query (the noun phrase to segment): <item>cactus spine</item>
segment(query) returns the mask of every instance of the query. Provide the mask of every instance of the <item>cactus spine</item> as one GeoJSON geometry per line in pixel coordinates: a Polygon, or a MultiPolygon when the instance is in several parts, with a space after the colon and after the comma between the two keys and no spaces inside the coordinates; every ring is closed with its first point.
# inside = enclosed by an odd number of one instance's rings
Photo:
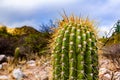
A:
{"type": "Polygon", "coordinates": [[[53,80],[97,80],[98,78],[98,59],[97,52],[96,41],[97,43],[95,32],[93,28],[93,24],[87,19],[78,19],[77,17],[71,16],[69,17],[64,17],[64,20],[59,23],[59,26],[56,32],[54,37],[55,37],[52,45],[54,46],[53,53],[53,80]]]}

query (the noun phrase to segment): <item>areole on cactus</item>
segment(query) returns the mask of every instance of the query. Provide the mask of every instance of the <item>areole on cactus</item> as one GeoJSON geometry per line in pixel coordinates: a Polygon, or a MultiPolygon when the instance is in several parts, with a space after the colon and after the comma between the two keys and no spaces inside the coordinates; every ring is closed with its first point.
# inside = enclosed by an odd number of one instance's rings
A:
{"type": "Polygon", "coordinates": [[[52,63],[53,65],[53,80],[97,80],[98,78],[98,60],[97,47],[96,42],[97,44],[97,39],[96,34],[93,23],[87,18],[85,19],[73,16],[68,17],[64,16],[63,15],[63,20],[59,22],[59,25],[54,34],[53,43],[52,41],[53,51],[52,63]]]}

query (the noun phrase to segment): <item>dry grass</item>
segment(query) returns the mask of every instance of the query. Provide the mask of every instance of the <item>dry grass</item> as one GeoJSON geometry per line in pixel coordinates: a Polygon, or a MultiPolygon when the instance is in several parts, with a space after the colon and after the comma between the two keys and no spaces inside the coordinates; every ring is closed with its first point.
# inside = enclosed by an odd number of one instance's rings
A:
{"type": "MultiPolygon", "coordinates": [[[[0,70],[0,75],[9,75],[10,80],[15,80],[12,76],[12,71],[17,68],[20,68],[23,72],[28,70],[32,71],[31,70],[35,68],[30,68],[27,64],[27,60],[23,59],[22,60],[18,59],[18,61],[16,63],[12,61],[15,59],[12,57],[11,56],[8,60],[7,64],[0,70]]],[[[35,56],[34,57],[36,65],[36,67],[34,67],[39,69],[43,64],[44,64],[48,61],[50,61],[50,57],[51,58],[49,54],[45,55],[47,56],[42,56],[40,57],[36,55],[32,55],[31,57],[35,56]]],[[[27,77],[28,75],[28,77],[32,75],[31,74],[33,75],[31,76],[35,76],[32,74],[33,72],[30,74],[28,73],[27,77]]],[[[27,80],[26,78],[25,80],[27,80]]],[[[36,78],[35,80],[37,80],[36,78]]]]}

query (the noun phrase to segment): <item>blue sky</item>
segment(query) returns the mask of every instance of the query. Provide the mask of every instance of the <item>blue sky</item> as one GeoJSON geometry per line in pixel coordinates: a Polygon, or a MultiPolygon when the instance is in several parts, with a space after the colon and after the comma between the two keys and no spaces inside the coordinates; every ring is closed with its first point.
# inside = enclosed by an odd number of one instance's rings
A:
{"type": "Polygon", "coordinates": [[[0,0],[0,24],[3,24],[10,27],[19,27],[24,25],[28,25],[32,26],[37,29],[38,29],[40,24],[42,23],[46,23],[47,24],[50,19],[54,20],[61,18],[60,13],[62,13],[64,8],[65,12],[66,10],[66,14],[71,15],[69,14],[73,13],[78,16],[80,15],[85,17],[88,16],[90,17],[88,18],[95,20],[98,27],[99,33],[99,35],[104,35],[105,30],[106,31],[108,32],[112,26],[116,23],[119,18],[120,20],[120,0],[0,0]]]}

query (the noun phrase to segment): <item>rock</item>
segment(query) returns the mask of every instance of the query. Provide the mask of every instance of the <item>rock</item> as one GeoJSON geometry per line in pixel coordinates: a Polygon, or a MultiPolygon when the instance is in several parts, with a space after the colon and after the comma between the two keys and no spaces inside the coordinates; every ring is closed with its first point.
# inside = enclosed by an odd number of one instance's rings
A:
{"type": "Polygon", "coordinates": [[[39,71],[33,72],[36,79],[37,80],[48,80],[48,74],[46,70],[43,69],[39,71]]]}
{"type": "Polygon", "coordinates": [[[113,79],[114,77],[114,80],[120,80],[120,72],[115,72],[114,75],[113,79]]]}
{"type": "Polygon", "coordinates": [[[18,69],[14,69],[12,74],[15,79],[18,80],[23,80],[21,79],[25,76],[19,67],[18,69]]]}
{"type": "Polygon", "coordinates": [[[5,62],[3,63],[2,64],[2,69],[7,69],[8,68],[8,64],[9,63],[5,62]]]}
{"type": "Polygon", "coordinates": [[[103,68],[107,68],[108,65],[110,61],[111,60],[105,59],[101,60],[99,60],[100,67],[103,68]]]}
{"type": "Polygon", "coordinates": [[[111,80],[112,76],[113,75],[107,74],[105,74],[104,77],[109,80],[111,80]]]}
{"type": "Polygon", "coordinates": [[[0,80],[9,80],[9,77],[5,75],[1,75],[3,76],[0,76],[0,80]]]}
{"type": "Polygon", "coordinates": [[[111,71],[108,69],[104,68],[100,68],[99,71],[99,76],[100,80],[111,80],[112,76],[113,76],[112,71],[111,71]]]}
{"type": "Polygon", "coordinates": [[[31,60],[27,62],[27,65],[31,67],[32,67],[36,66],[36,62],[33,60],[31,60]]]}
{"type": "Polygon", "coordinates": [[[48,80],[48,76],[44,75],[42,77],[41,75],[41,80],[48,80]]]}
{"type": "Polygon", "coordinates": [[[4,66],[8,66],[8,64],[9,63],[5,62],[1,64],[4,66]]]}
{"type": "Polygon", "coordinates": [[[0,69],[4,69],[7,68],[8,63],[7,62],[3,62],[5,63],[0,64],[0,69]]]}
{"type": "Polygon", "coordinates": [[[44,70],[43,69],[40,73],[40,79],[43,80],[48,80],[48,73],[44,70]]]}
{"type": "Polygon", "coordinates": [[[104,54],[110,55],[114,54],[112,55],[119,55],[120,51],[120,44],[114,44],[112,45],[111,45],[103,47],[103,50],[104,54]]]}
{"type": "Polygon", "coordinates": [[[0,55],[0,64],[7,61],[7,57],[4,55],[0,55]]]}
{"type": "Polygon", "coordinates": [[[100,74],[104,74],[108,72],[109,72],[109,70],[105,68],[100,68],[99,71],[99,76],[100,74]]]}
{"type": "Polygon", "coordinates": [[[0,68],[1,70],[3,66],[1,65],[3,64],[0,64],[0,68]]]}
{"type": "Polygon", "coordinates": [[[105,59],[106,58],[99,60],[100,68],[104,68],[114,71],[120,68],[120,67],[117,63],[113,62],[117,60],[113,59],[115,60],[105,59]]]}

